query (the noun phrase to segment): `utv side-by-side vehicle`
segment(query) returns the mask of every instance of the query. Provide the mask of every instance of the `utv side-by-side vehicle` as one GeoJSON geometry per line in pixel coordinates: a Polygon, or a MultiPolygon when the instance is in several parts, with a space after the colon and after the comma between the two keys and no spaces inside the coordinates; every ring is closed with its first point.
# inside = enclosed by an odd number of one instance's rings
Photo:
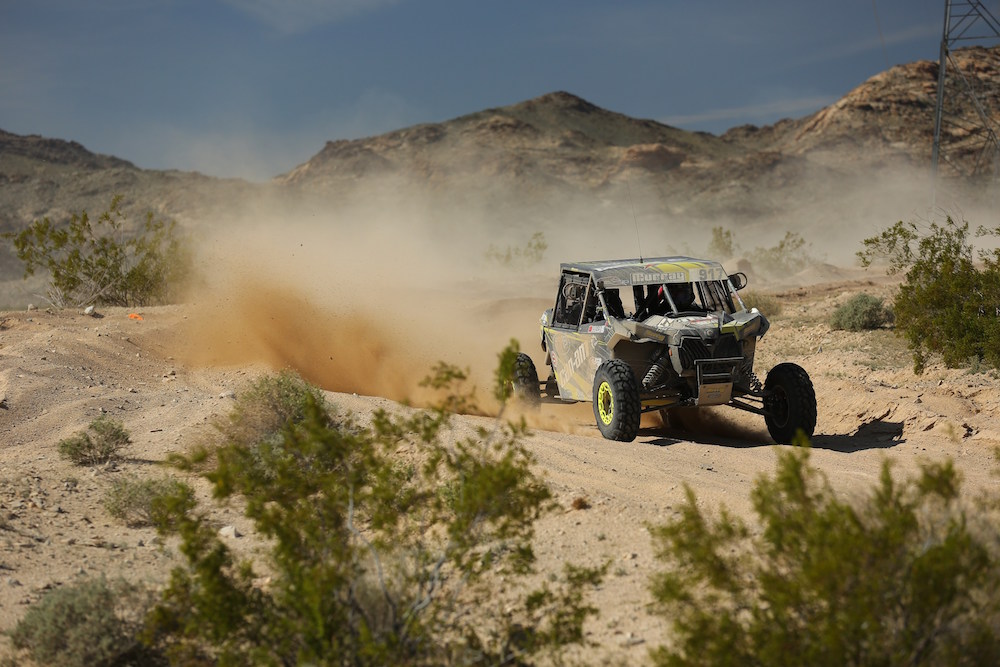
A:
{"type": "Polygon", "coordinates": [[[770,370],[762,384],[752,370],[756,343],[769,329],[769,321],[755,308],[747,309],[738,293],[748,282],[744,273],[728,274],[718,262],[682,257],[563,263],[554,308],[545,311],[541,319],[541,344],[551,371],[546,382],[540,384],[533,360],[522,352],[516,361],[514,392],[529,403],[592,401],[597,426],[605,438],[626,442],[636,439],[642,412],[660,411],[667,423],[673,410],[693,406],[728,405],[763,416],[772,439],[779,443],[791,443],[798,432],[812,436],[817,416],[815,392],[807,372],[794,363],[781,363],[770,370]]]}

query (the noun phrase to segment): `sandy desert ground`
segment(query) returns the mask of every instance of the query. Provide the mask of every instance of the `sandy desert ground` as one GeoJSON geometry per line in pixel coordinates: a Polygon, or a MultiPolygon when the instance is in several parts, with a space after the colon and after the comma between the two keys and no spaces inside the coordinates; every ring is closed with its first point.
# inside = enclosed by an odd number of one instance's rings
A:
{"type": "MultiPolygon", "coordinates": [[[[50,588],[103,573],[157,583],[180,561],[171,543],[162,543],[151,528],[130,529],[108,516],[101,503],[105,492],[119,475],[178,475],[157,465],[198,436],[214,415],[224,414],[247,382],[270,369],[291,365],[328,390],[329,402],[360,415],[407,396],[434,354],[425,350],[396,351],[392,340],[409,334],[285,295],[243,301],[228,297],[215,302],[132,310],[107,307],[98,319],[74,310],[0,312],[0,630],[9,630],[30,605],[50,588]],[[123,421],[135,440],[129,461],[110,469],[79,468],[58,457],[57,444],[103,413],[123,421]]],[[[671,518],[682,501],[684,484],[691,485],[706,508],[723,503],[740,515],[749,516],[749,492],[757,475],[772,471],[777,451],[759,418],[724,408],[711,409],[686,430],[668,429],[650,419],[634,443],[607,442],[595,429],[590,405],[544,406],[528,443],[563,510],[545,517],[538,525],[536,548],[542,572],[559,571],[564,560],[593,564],[614,561],[605,582],[592,598],[602,613],[588,625],[588,636],[600,646],[591,656],[595,665],[611,659],[636,665],[665,637],[666,623],[648,612],[647,580],[656,567],[647,526],[671,518]],[[590,509],[571,509],[578,496],[588,498],[590,509]]],[[[784,307],[758,348],[758,374],[784,360],[806,367],[816,387],[819,409],[812,461],[846,498],[863,494],[873,485],[886,456],[894,462],[897,475],[915,471],[918,462],[952,457],[972,490],[996,485],[994,448],[1000,445],[1000,385],[995,376],[933,366],[915,377],[905,344],[888,329],[859,333],[832,331],[826,322],[834,308],[858,291],[888,296],[895,283],[869,275],[775,292],[784,307]]],[[[541,363],[535,328],[549,286],[527,293],[483,294],[468,302],[468,317],[493,331],[470,348],[436,344],[440,358],[473,366],[485,382],[501,346],[512,334],[541,363]]],[[[234,525],[243,537],[228,538],[245,554],[258,549],[251,526],[233,507],[213,511],[220,526],[234,525]]],[[[470,431],[489,417],[459,417],[458,432],[470,431]]]]}

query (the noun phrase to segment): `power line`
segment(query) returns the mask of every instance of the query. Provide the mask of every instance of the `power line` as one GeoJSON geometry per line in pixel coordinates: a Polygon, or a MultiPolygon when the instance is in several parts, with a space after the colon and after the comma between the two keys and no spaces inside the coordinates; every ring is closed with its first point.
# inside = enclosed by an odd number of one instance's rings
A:
{"type": "Polygon", "coordinates": [[[872,6],[875,19],[876,28],[877,30],[881,45],[887,71],[891,67],[884,37],[881,27],[877,8],[876,4],[876,0],[872,0],[872,6]]]}
{"type": "MultiPolygon", "coordinates": [[[[967,176],[982,175],[992,170],[994,178],[1000,182],[1000,128],[971,82],[959,67],[952,54],[953,48],[961,42],[1000,40],[1000,21],[980,0],[945,0],[945,8],[942,36],[940,47],[938,79],[932,151],[932,169],[936,183],[939,163],[943,159],[950,165],[958,167],[959,161],[942,154],[952,147],[943,141],[942,127],[945,122],[955,125],[959,122],[954,119],[945,119],[945,91],[949,77],[949,69],[954,72],[953,76],[972,109],[972,114],[967,113],[957,117],[963,125],[972,124],[970,133],[982,136],[982,150],[967,176]]],[[[969,149],[969,141],[964,148],[969,149]]]]}

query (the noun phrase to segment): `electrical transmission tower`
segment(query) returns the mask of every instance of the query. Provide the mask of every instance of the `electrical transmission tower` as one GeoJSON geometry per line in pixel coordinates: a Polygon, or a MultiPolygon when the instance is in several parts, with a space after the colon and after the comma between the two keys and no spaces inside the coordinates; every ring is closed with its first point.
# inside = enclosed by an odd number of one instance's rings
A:
{"type": "Polygon", "coordinates": [[[946,0],[943,33],[940,52],[932,154],[932,170],[937,174],[940,160],[944,160],[959,173],[966,176],[992,177],[1000,183],[1000,132],[996,112],[982,92],[996,92],[976,90],[975,82],[966,76],[953,57],[953,48],[962,42],[1000,40],[1000,21],[978,0],[946,0]],[[953,138],[942,143],[942,124],[952,126],[947,133],[953,138]],[[959,152],[967,156],[975,155],[974,159],[957,160],[959,152]],[[959,96],[964,102],[963,111],[956,111],[959,96]],[[949,102],[949,109],[945,109],[946,97],[949,102]]]}

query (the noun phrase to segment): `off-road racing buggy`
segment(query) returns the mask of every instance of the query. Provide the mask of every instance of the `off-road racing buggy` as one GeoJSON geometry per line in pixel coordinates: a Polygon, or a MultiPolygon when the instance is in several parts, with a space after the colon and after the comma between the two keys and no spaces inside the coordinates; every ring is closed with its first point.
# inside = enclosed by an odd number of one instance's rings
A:
{"type": "Polygon", "coordinates": [[[514,392],[529,403],[592,401],[596,424],[605,438],[628,442],[637,436],[641,413],[659,410],[667,422],[673,410],[693,406],[728,405],[763,416],[770,435],[777,443],[791,443],[799,431],[812,436],[817,416],[815,392],[807,372],[795,363],[781,363],[770,370],[762,384],[752,370],[756,343],[768,331],[769,321],[755,308],[747,309],[737,292],[747,285],[745,273],[728,274],[718,262],[684,257],[563,263],[555,305],[541,316],[541,344],[551,371],[547,381],[541,385],[532,359],[522,352],[516,359],[514,392]]]}

